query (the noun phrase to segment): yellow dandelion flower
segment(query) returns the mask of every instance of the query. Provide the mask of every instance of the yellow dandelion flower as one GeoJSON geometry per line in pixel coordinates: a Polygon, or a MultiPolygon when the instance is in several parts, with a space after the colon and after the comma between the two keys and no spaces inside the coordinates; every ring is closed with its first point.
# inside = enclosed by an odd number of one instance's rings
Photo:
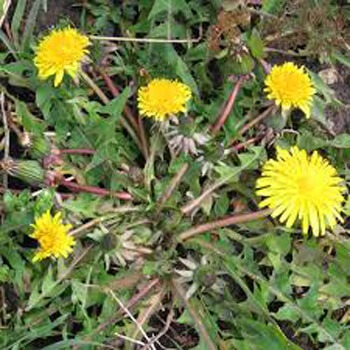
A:
{"type": "Polygon", "coordinates": [[[73,250],[72,248],[75,244],[74,237],[70,236],[68,233],[72,226],[69,224],[63,224],[61,218],[61,213],[57,213],[53,218],[51,215],[49,210],[40,217],[37,218],[32,226],[34,230],[30,237],[37,239],[40,246],[33,259],[33,262],[39,261],[49,257],[53,257],[57,258],[62,257],[66,258],[73,250]]]}
{"type": "Polygon", "coordinates": [[[263,167],[261,176],[257,181],[257,194],[266,198],[260,203],[260,207],[268,207],[273,210],[272,217],[279,217],[279,221],[286,224],[290,229],[297,219],[302,222],[302,228],[304,235],[308,232],[310,225],[314,236],[324,235],[327,227],[333,228],[336,224],[336,219],[343,221],[340,215],[342,204],[344,198],[342,194],[344,190],[341,179],[332,165],[315,151],[311,156],[307,154],[305,150],[301,150],[295,146],[290,151],[279,148],[277,150],[277,160],[271,159],[267,161],[263,167]]]}
{"type": "Polygon", "coordinates": [[[158,120],[163,120],[167,117],[183,112],[186,112],[186,103],[191,99],[191,91],[189,87],[181,82],[164,79],[153,79],[148,85],[139,89],[138,94],[138,106],[141,115],[148,117],[152,117],[158,120]]]}
{"type": "Polygon", "coordinates": [[[292,62],[288,62],[281,65],[274,66],[268,76],[266,77],[265,82],[266,87],[264,90],[267,94],[268,99],[275,100],[276,104],[281,106],[283,110],[288,110],[291,108],[300,108],[305,114],[308,119],[310,116],[310,111],[312,103],[312,98],[316,91],[309,76],[305,71],[303,67],[299,68],[292,62]]]}
{"type": "Polygon", "coordinates": [[[37,48],[34,63],[38,70],[38,74],[39,78],[44,80],[51,76],[55,76],[54,81],[54,86],[57,87],[62,81],[65,73],[67,73],[73,78],[75,78],[80,68],[82,62],[89,52],[87,48],[90,44],[89,38],[86,36],[81,34],[74,28],[68,27],[64,29],[55,29],[45,37],[42,39],[37,48]]]}

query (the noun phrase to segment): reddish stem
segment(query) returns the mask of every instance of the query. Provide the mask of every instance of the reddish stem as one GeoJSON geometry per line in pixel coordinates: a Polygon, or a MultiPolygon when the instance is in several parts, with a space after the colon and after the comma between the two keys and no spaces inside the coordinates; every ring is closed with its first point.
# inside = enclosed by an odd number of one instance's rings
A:
{"type": "MultiPolygon", "coordinates": [[[[149,154],[149,149],[145,131],[142,119],[138,116],[137,121],[132,111],[128,105],[127,104],[124,108],[124,112],[125,116],[130,123],[133,127],[136,132],[137,132],[140,139],[145,157],[148,158],[149,154]]],[[[112,95],[115,97],[119,96],[120,93],[118,88],[115,85],[111,78],[101,69],[100,68],[100,73],[112,95]]]]}
{"type": "MultiPolygon", "coordinates": [[[[115,85],[111,78],[101,69],[100,68],[100,73],[108,88],[113,96],[114,97],[116,97],[120,95],[120,91],[119,90],[115,85]]],[[[129,106],[125,105],[124,112],[127,119],[136,131],[139,131],[139,127],[137,122],[129,106]]]]}
{"type": "Polygon", "coordinates": [[[265,59],[261,59],[259,60],[264,70],[267,75],[270,73],[271,69],[271,65],[264,60],[265,59]]]}
{"type": "Polygon", "coordinates": [[[260,114],[252,120],[242,127],[238,134],[241,135],[245,134],[248,130],[267,117],[277,109],[276,105],[272,104],[267,108],[260,114]]]}
{"type": "Polygon", "coordinates": [[[246,78],[245,76],[241,76],[235,85],[231,93],[230,94],[223,111],[219,116],[215,124],[212,128],[213,135],[214,134],[216,134],[221,128],[225,123],[228,117],[232,110],[235,101],[242,84],[246,78]]]}
{"type": "MultiPolygon", "coordinates": [[[[160,282],[159,278],[149,281],[138,293],[133,296],[125,306],[126,309],[130,309],[134,306],[143,298],[150,292],[154,290],[160,282]]],[[[115,322],[125,311],[121,308],[115,311],[112,316],[102,323],[99,324],[99,325],[83,338],[85,342],[92,339],[95,335],[100,333],[107,327],[111,324],[115,322]]],[[[80,349],[81,345],[77,345],[72,349],[76,350],[80,349]]],[[[142,276],[140,273],[139,278],[136,277],[135,285],[142,276]]],[[[123,285],[121,281],[117,281],[122,287],[123,285]]]]}
{"type": "Polygon", "coordinates": [[[85,192],[95,194],[101,196],[110,196],[115,197],[122,200],[130,200],[133,198],[132,197],[129,193],[125,192],[112,192],[108,190],[102,188],[91,186],[78,184],[73,182],[70,182],[64,179],[59,180],[59,184],[64,186],[75,192],[85,192]]]}
{"type": "Polygon", "coordinates": [[[58,153],[63,154],[86,154],[91,155],[95,154],[96,151],[92,149],[62,149],[58,151],[60,152],[58,153]]]}
{"type": "Polygon", "coordinates": [[[12,43],[13,40],[13,37],[11,29],[8,21],[5,21],[4,24],[4,29],[6,34],[12,43]]]}
{"type": "Polygon", "coordinates": [[[232,146],[232,151],[238,152],[239,151],[243,149],[252,144],[253,144],[261,139],[261,136],[256,136],[258,137],[254,137],[248,140],[237,144],[232,146]]]}
{"type": "Polygon", "coordinates": [[[144,126],[141,116],[138,116],[138,117],[139,135],[146,159],[147,160],[149,156],[149,148],[148,143],[144,126]]]}
{"type": "Polygon", "coordinates": [[[202,224],[193,227],[183,232],[178,236],[178,241],[183,242],[197,235],[217,229],[229,226],[248,222],[263,218],[271,214],[271,209],[266,209],[260,211],[247,213],[243,214],[232,215],[225,218],[202,224]]]}

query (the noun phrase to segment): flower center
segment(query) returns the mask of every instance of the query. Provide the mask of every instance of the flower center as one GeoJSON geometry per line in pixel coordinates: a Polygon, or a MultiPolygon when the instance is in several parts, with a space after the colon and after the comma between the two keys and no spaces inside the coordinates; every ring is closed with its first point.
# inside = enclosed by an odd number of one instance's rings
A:
{"type": "Polygon", "coordinates": [[[317,189],[315,185],[315,179],[307,175],[305,175],[298,178],[297,183],[298,189],[300,194],[306,197],[312,197],[317,196],[317,189]]]}

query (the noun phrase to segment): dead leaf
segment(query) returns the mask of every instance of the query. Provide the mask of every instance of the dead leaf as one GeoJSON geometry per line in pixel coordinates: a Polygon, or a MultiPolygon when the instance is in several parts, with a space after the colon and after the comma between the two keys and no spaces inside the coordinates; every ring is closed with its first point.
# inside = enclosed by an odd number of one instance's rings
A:
{"type": "Polygon", "coordinates": [[[318,74],[323,81],[328,85],[331,85],[336,83],[339,79],[339,75],[336,69],[334,68],[329,68],[327,69],[321,70],[318,74]]]}

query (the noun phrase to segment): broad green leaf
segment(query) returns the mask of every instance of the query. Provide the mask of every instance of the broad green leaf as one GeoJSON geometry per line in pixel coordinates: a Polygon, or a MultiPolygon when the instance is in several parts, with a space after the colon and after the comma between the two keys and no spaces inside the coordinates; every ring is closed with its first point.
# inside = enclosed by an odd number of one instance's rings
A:
{"type": "Polygon", "coordinates": [[[286,320],[295,323],[300,319],[300,316],[296,309],[291,305],[290,304],[286,304],[279,308],[279,310],[274,315],[275,318],[279,320],[286,320]]]}
{"type": "Polygon", "coordinates": [[[279,13],[282,8],[283,10],[286,1],[284,0],[263,0],[262,5],[262,10],[272,14],[277,14],[279,13]]]}
{"type": "Polygon", "coordinates": [[[337,148],[350,148],[350,134],[348,134],[344,133],[344,134],[337,135],[329,144],[331,146],[337,148]]]}
{"type": "Polygon", "coordinates": [[[162,12],[167,12],[172,14],[176,14],[180,12],[188,19],[191,14],[191,10],[186,1],[184,0],[155,0],[152,8],[148,16],[148,19],[152,19],[162,12]]]}
{"type": "Polygon", "coordinates": [[[112,100],[105,106],[101,108],[101,111],[112,116],[114,121],[118,121],[120,118],[124,109],[126,103],[130,95],[131,91],[130,87],[126,87],[119,96],[116,97],[112,100]]]}
{"type": "Polygon", "coordinates": [[[264,43],[259,34],[257,31],[253,31],[251,35],[249,36],[248,41],[249,48],[254,58],[260,59],[264,57],[265,56],[264,49],[264,43]]]}
{"type": "Polygon", "coordinates": [[[332,52],[331,56],[337,60],[339,62],[343,64],[349,68],[350,68],[350,59],[349,57],[344,55],[337,51],[336,52],[332,52]]]}

